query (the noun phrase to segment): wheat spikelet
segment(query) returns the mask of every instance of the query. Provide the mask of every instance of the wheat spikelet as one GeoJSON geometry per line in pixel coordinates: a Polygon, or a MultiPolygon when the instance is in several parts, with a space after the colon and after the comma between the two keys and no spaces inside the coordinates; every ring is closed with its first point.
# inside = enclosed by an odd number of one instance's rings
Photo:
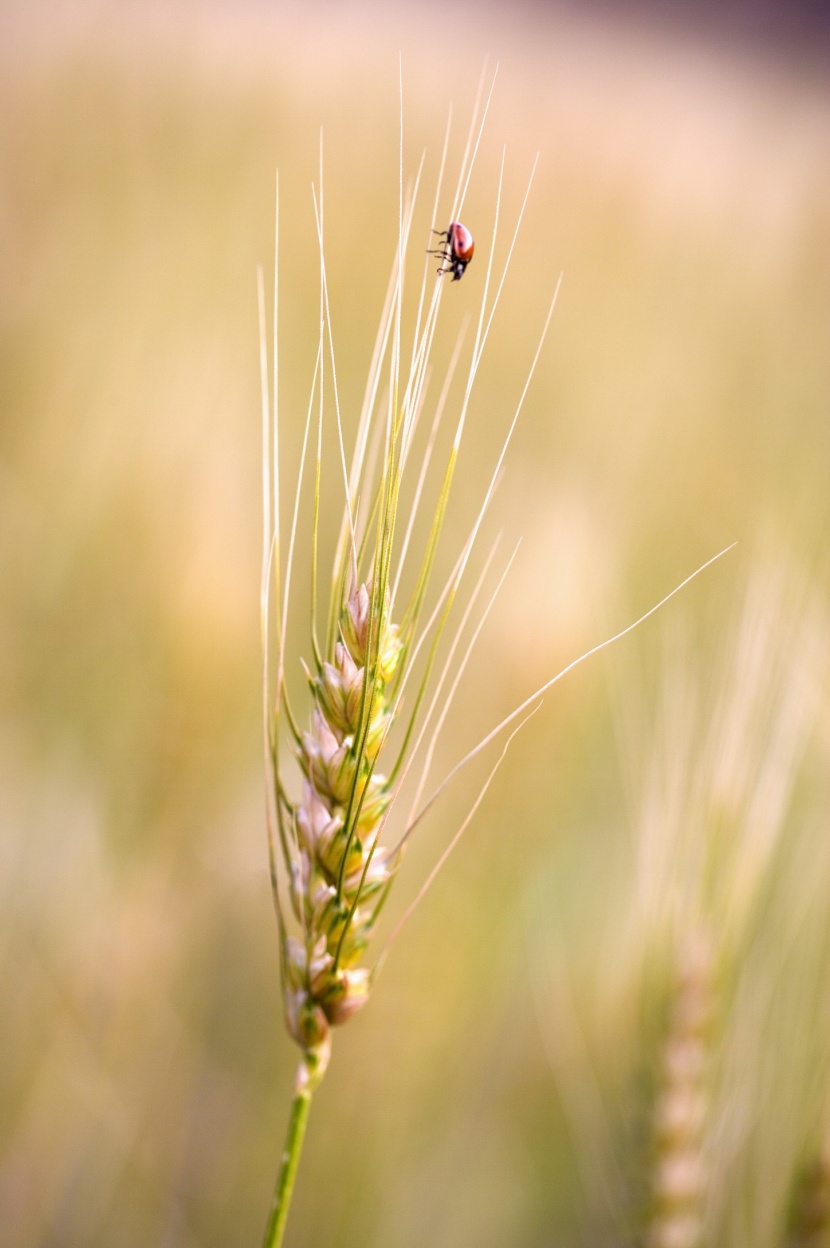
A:
{"type": "Polygon", "coordinates": [[[310,729],[302,733],[296,752],[304,775],[301,798],[290,811],[294,841],[299,850],[289,884],[293,914],[303,928],[303,939],[287,936],[285,1001],[288,1030],[304,1050],[325,1054],[331,1025],[343,1024],[366,1002],[369,988],[369,971],[359,965],[374,919],[372,905],[392,879],[396,861],[379,843],[381,826],[392,797],[387,779],[374,768],[395,715],[390,689],[402,662],[403,643],[397,627],[389,622],[389,591],[385,585],[381,596],[371,579],[354,588],[342,610],[332,661],[323,660],[316,675],[306,671],[314,703],[310,729]]]}
{"type": "Polygon", "coordinates": [[[686,937],[679,953],[671,1020],[662,1054],[661,1085],[654,1113],[655,1159],[653,1173],[653,1209],[648,1241],[649,1248],[697,1248],[701,1241],[706,1185],[706,1166],[702,1148],[707,1111],[706,1082],[711,1014],[711,944],[701,927],[686,937]]]}

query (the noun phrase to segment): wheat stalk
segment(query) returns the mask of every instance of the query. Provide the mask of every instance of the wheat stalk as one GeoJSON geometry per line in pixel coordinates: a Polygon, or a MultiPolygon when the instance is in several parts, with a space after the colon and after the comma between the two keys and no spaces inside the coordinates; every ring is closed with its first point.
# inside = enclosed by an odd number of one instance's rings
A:
{"type": "MultiPolygon", "coordinates": [[[[263,708],[270,873],[279,932],[285,1021],[301,1052],[287,1139],[265,1235],[265,1248],[276,1248],[282,1240],[312,1096],[328,1066],[333,1028],[345,1024],[365,1005],[392,941],[421,900],[477,811],[513,738],[540,704],[540,696],[578,664],[638,625],[693,578],[689,577],[637,621],[567,665],[485,735],[423,800],[438,737],[495,593],[457,656],[495,551],[494,547],[454,635],[440,674],[435,676],[439,651],[488,510],[548,331],[560,286],[557,282],[526,379],[475,520],[447,579],[429,606],[431,577],[479,365],[494,320],[536,168],[534,164],[492,300],[490,296],[504,165],[503,155],[483,293],[449,454],[434,490],[434,505],[405,606],[399,607],[403,566],[411,560],[418,515],[428,490],[434,448],[463,344],[460,336],[443,383],[421,465],[410,463],[414,436],[428,399],[430,362],[444,287],[425,260],[408,366],[404,366],[402,319],[406,260],[423,160],[410,191],[404,195],[402,113],[398,242],[350,460],[341,416],[324,252],[322,165],[313,200],[320,258],[320,304],[318,345],[284,566],[280,530],[276,276],[274,290],[273,396],[269,395],[264,282],[259,273],[263,425],[263,561],[261,607],[263,647],[263,708]],[[394,928],[373,968],[364,964],[369,943],[413,832],[458,772],[509,727],[511,732],[468,813],[413,902],[394,928]],[[310,661],[303,664],[310,696],[309,723],[301,728],[286,691],[286,631],[302,489],[309,453],[316,442],[313,464],[310,661]],[[324,400],[326,371],[330,372],[343,507],[321,637],[318,631],[318,559],[324,426],[331,413],[324,400]],[[396,840],[386,834],[390,816],[415,763],[421,766],[410,811],[396,840]],[[301,773],[299,792],[292,792],[281,766],[282,735],[286,736],[301,773]],[[415,476],[413,499],[401,539],[398,509],[407,469],[415,476]]],[[[493,90],[485,98],[479,87],[450,219],[460,212],[493,90]]],[[[432,215],[436,221],[450,132],[448,124],[432,215]]]]}
{"type": "MultiPolygon", "coordinates": [[[[428,533],[414,570],[409,601],[399,608],[403,562],[412,560],[417,512],[429,490],[427,472],[462,344],[458,343],[437,404],[427,450],[419,467],[410,464],[414,435],[428,399],[431,354],[444,286],[425,261],[408,369],[405,364],[402,318],[406,257],[421,170],[405,199],[401,154],[398,246],[350,461],[341,416],[325,260],[322,176],[313,193],[320,261],[319,340],[289,538],[283,568],[280,534],[276,277],[274,313],[274,390],[269,395],[264,283],[259,274],[263,423],[263,706],[271,880],[279,930],[286,1027],[301,1050],[288,1135],[265,1237],[268,1247],[281,1243],[311,1098],[329,1063],[332,1029],[345,1023],[367,1002],[374,972],[364,961],[369,942],[406,849],[406,834],[391,845],[385,836],[389,815],[425,740],[433,746],[458,683],[449,677],[464,668],[486,612],[460,660],[454,659],[491,560],[472,595],[431,698],[429,692],[439,650],[501,468],[500,456],[475,525],[428,615],[430,581],[479,363],[504,283],[504,272],[489,302],[494,250],[487,261],[483,296],[451,448],[437,487],[428,533]],[[303,479],[314,443],[312,520],[312,613],[309,662],[303,664],[310,696],[309,723],[301,729],[286,692],[286,630],[303,479]],[[329,374],[343,511],[324,612],[317,600],[324,425],[331,419],[324,379],[329,374]],[[291,792],[279,757],[284,734],[302,773],[299,792],[291,792]],[[398,512],[406,468],[417,473],[413,502],[401,540],[398,512]],[[389,733],[399,725],[394,756],[389,733]],[[325,628],[318,633],[318,613],[325,616],[325,628]]],[[[459,213],[490,102],[479,91],[451,215],[459,213]]],[[[435,199],[437,211],[449,137],[448,125],[435,199]]],[[[462,834],[483,798],[489,779],[455,838],[462,834]]],[[[418,792],[422,789],[433,753],[429,749],[418,792]]],[[[501,188],[500,173],[493,237],[497,231],[501,188]]],[[[518,416],[518,407],[505,439],[505,451],[518,416]]]]}

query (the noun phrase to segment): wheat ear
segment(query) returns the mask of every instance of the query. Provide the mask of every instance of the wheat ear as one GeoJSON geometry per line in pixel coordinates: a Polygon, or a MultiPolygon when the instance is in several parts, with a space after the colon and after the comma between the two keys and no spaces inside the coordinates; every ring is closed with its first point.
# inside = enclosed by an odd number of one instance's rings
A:
{"type": "Polygon", "coordinates": [[[706,1183],[706,1168],[703,1150],[704,1128],[706,1123],[709,1040],[712,1010],[712,962],[711,943],[702,927],[686,937],[678,955],[670,1024],[662,1055],[661,1084],[654,1115],[655,1163],[653,1173],[653,1210],[647,1242],[650,1248],[699,1248],[702,1238],[706,1183]]]}
{"type": "MultiPolygon", "coordinates": [[[[301,1050],[288,1133],[265,1235],[265,1248],[281,1244],[312,1096],[330,1059],[332,1028],[346,1023],[365,1005],[378,971],[363,964],[369,942],[413,831],[458,771],[512,724],[513,729],[471,809],[417,897],[418,904],[474,816],[509,745],[545,691],[606,642],[581,656],[515,709],[451,770],[425,803],[420,801],[438,733],[458,684],[444,668],[433,697],[427,697],[440,646],[494,494],[506,453],[548,330],[559,287],[558,283],[522,390],[475,522],[431,611],[427,612],[431,576],[480,361],[500,299],[536,166],[532,170],[501,274],[489,299],[504,165],[499,174],[493,235],[485,270],[484,287],[460,410],[446,463],[433,491],[435,502],[407,604],[398,611],[402,564],[412,558],[413,512],[400,542],[397,522],[401,491],[419,419],[427,403],[430,361],[444,286],[425,262],[409,366],[405,370],[402,319],[405,261],[421,170],[406,195],[400,154],[398,243],[350,463],[341,418],[323,239],[322,168],[313,199],[320,256],[319,338],[283,578],[281,553],[276,359],[277,287],[275,279],[273,401],[269,395],[263,281],[259,279],[263,410],[264,514],[262,589],[263,705],[270,870],[279,934],[284,1009],[287,1028],[301,1050]],[[310,723],[302,730],[289,702],[285,682],[289,592],[307,451],[316,443],[312,512],[310,665],[304,665],[311,702],[310,723]],[[324,631],[318,632],[318,549],[327,375],[333,404],[343,514],[333,562],[324,631]],[[426,751],[413,809],[396,839],[387,838],[387,821],[421,747],[426,751]],[[287,735],[303,777],[299,795],[292,796],[280,766],[280,741],[287,735]],[[388,764],[391,730],[399,724],[395,758],[388,764]],[[404,718],[404,691],[410,705],[404,718]]],[[[458,217],[493,90],[477,100],[451,217],[458,217]]],[[[426,451],[431,458],[449,384],[444,381],[426,451]]],[[[426,496],[426,460],[415,470],[414,510],[426,496]]],[[[455,675],[463,670],[481,627],[474,629],[455,675]]],[[[451,662],[468,619],[466,613],[449,648],[451,662]]]]}
{"type": "MultiPolygon", "coordinates": [[[[406,255],[421,172],[405,195],[402,156],[399,171],[399,231],[392,273],[350,461],[341,415],[325,259],[322,172],[313,193],[320,261],[319,339],[288,544],[281,554],[276,359],[277,288],[275,279],[273,397],[269,394],[264,282],[259,276],[263,422],[263,567],[262,571],[263,703],[270,869],[279,932],[284,1010],[287,1029],[301,1050],[287,1139],[265,1235],[265,1248],[276,1248],[282,1241],[311,1099],[329,1063],[332,1029],[349,1021],[366,1003],[374,977],[363,956],[403,856],[404,845],[383,839],[387,821],[432,716],[442,724],[456,681],[445,698],[427,697],[433,668],[492,493],[498,466],[477,521],[432,609],[428,610],[430,581],[481,354],[505,283],[503,273],[490,299],[493,249],[488,260],[478,324],[448,458],[433,487],[433,509],[421,555],[414,553],[415,512],[429,495],[427,469],[446,404],[449,376],[440,391],[424,461],[409,466],[415,479],[414,500],[401,542],[397,524],[401,491],[420,416],[428,403],[429,365],[444,286],[425,263],[412,345],[404,352],[402,313],[406,255]],[[308,726],[303,730],[288,700],[285,681],[289,597],[302,487],[312,458],[312,609],[309,663],[304,668],[311,703],[308,726]],[[325,607],[318,600],[323,452],[336,433],[336,474],[344,508],[325,607]],[[281,737],[287,737],[301,773],[300,792],[292,793],[281,766],[281,737]],[[398,610],[402,564],[412,562],[410,599],[398,610]],[[391,760],[390,731],[399,724],[391,760]]],[[[479,90],[452,214],[460,208],[490,102],[479,90]]],[[[468,609],[450,646],[451,657],[459,646],[470,613],[468,609]]],[[[488,780],[460,831],[465,828],[485,794],[488,780]]],[[[475,629],[461,663],[462,669],[480,629],[475,629]]],[[[450,374],[458,364],[460,342],[450,362],[450,374]]],[[[496,199],[496,231],[501,193],[501,174],[496,199]]]]}

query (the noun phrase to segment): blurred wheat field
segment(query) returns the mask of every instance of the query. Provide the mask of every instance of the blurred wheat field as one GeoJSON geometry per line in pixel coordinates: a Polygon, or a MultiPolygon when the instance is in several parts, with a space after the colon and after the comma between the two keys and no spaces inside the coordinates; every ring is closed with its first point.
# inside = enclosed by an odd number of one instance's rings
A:
{"type": "MultiPolygon", "coordinates": [[[[519,395],[558,272],[563,290],[494,508],[506,545],[523,542],[442,747],[441,769],[557,668],[633,619],[718,549],[737,539],[739,548],[635,634],[558,686],[510,756],[474,826],[398,945],[368,1009],[341,1038],[313,1115],[288,1238],[291,1245],[504,1245],[660,1243],[660,1130],[684,952],[705,940],[711,959],[700,1153],[702,1242],[721,1245],[811,1243],[796,1206],[830,1127],[828,562],[830,417],[830,86],[814,67],[572,16],[487,10],[454,41],[446,9],[347,6],[329,8],[6,6],[0,18],[0,952],[6,998],[0,1028],[0,1238],[4,1245],[212,1245],[259,1242],[281,1140],[295,1053],[283,1034],[261,794],[259,617],[260,444],[255,267],[272,264],[274,170],[282,182],[281,340],[285,457],[295,463],[316,351],[317,264],[310,188],[324,127],[327,261],[342,401],[349,423],[360,400],[397,235],[398,51],[403,52],[405,172],[434,176],[451,101],[457,157],[485,57],[501,61],[494,100],[465,211],[478,251],[463,284],[446,292],[451,331],[479,306],[502,146],[507,146],[504,216],[516,213],[537,150],[540,167],[485,357],[449,525],[467,526],[519,395]]],[[[464,780],[414,846],[395,905],[406,905],[470,803],[464,780]]],[[[431,227],[428,190],[415,218],[418,238],[431,227]]]]}

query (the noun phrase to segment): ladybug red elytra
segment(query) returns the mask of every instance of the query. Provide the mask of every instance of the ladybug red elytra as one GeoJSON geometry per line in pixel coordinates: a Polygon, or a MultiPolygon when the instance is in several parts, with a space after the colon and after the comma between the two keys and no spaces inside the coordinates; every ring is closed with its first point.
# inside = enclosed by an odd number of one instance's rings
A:
{"type": "Polygon", "coordinates": [[[461,222],[452,222],[446,231],[432,230],[444,240],[444,247],[429,252],[442,258],[442,265],[438,270],[438,275],[452,271],[452,281],[460,280],[473,256],[475,246],[472,234],[461,222]]]}

